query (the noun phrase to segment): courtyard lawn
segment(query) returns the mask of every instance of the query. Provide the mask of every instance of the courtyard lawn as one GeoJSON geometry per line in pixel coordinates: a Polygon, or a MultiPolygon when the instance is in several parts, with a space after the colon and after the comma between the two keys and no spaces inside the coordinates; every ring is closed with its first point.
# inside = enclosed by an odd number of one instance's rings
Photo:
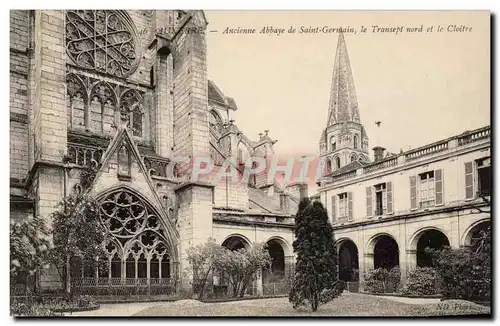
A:
{"type": "Polygon", "coordinates": [[[367,295],[346,293],[340,297],[326,304],[319,307],[318,311],[313,313],[308,308],[293,309],[287,298],[278,298],[234,301],[232,302],[204,303],[194,300],[182,300],[174,302],[164,302],[138,312],[132,316],[432,316],[455,315],[489,314],[491,309],[473,303],[455,300],[446,303],[410,304],[379,297],[367,295]]]}

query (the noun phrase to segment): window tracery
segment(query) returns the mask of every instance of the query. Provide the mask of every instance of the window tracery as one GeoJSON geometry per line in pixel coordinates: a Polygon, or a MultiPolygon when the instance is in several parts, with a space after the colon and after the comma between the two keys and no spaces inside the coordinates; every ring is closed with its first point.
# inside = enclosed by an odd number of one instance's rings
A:
{"type": "Polygon", "coordinates": [[[127,124],[132,131],[134,136],[142,137],[143,125],[143,114],[144,112],[142,104],[142,96],[134,90],[126,90],[122,95],[120,99],[120,115],[121,121],[127,124]]]}
{"type": "Polygon", "coordinates": [[[109,278],[135,279],[154,278],[168,278],[170,274],[170,263],[168,243],[160,226],[159,216],[156,215],[152,208],[134,194],[127,190],[120,190],[107,195],[100,203],[100,218],[107,232],[107,239],[103,245],[109,262],[109,278]]]}
{"type": "Polygon", "coordinates": [[[138,56],[136,52],[136,34],[134,26],[126,14],[121,11],[105,10],[68,10],[66,14],[66,43],[68,56],[77,66],[120,77],[125,77],[131,74],[137,67],[138,56]]]}
{"type": "Polygon", "coordinates": [[[131,130],[134,136],[142,138],[146,137],[144,131],[146,111],[143,105],[144,99],[144,92],[125,86],[103,81],[85,76],[81,76],[74,73],[69,73],[66,77],[68,98],[68,125],[71,129],[78,130],[82,129],[103,135],[111,135],[115,132],[114,128],[118,123],[118,119],[126,123],[131,130]],[[117,94],[121,94],[119,100],[117,94]]]}

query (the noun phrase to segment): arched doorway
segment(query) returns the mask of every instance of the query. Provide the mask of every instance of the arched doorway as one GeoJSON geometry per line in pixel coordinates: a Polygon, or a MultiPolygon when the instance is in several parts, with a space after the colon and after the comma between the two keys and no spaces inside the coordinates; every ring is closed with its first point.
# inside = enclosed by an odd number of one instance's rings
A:
{"type": "Polygon", "coordinates": [[[468,247],[473,251],[477,251],[477,250],[480,245],[481,241],[491,227],[491,223],[488,219],[487,221],[484,221],[480,222],[472,227],[466,234],[464,242],[464,245],[468,247]]]}
{"type": "Polygon", "coordinates": [[[271,264],[269,268],[262,271],[262,275],[263,295],[272,295],[288,293],[288,278],[293,272],[293,263],[290,258],[290,248],[284,239],[277,237],[273,237],[266,242],[267,249],[271,258],[271,264]]]}
{"type": "Polygon", "coordinates": [[[359,267],[358,250],[356,246],[352,240],[346,240],[339,243],[338,248],[339,279],[348,282],[357,282],[359,279],[359,267]]]}
{"type": "Polygon", "coordinates": [[[439,250],[446,246],[450,245],[449,241],[445,234],[438,230],[434,229],[430,229],[422,232],[417,242],[417,267],[432,267],[432,258],[426,251],[427,248],[439,250]]]}
{"type": "MultiPolygon", "coordinates": [[[[228,293],[232,293],[233,289],[231,282],[231,276],[225,273],[214,275],[213,281],[214,291],[216,296],[225,295],[228,293]]],[[[222,242],[222,246],[232,251],[242,250],[243,249],[250,248],[250,243],[248,239],[241,235],[235,234],[229,236],[222,242]]],[[[253,289],[251,288],[246,291],[250,291],[253,295],[253,289]]]]}
{"type": "Polygon", "coordinates": [[[397,242],[390,236],[386,235],[381,235],[375,239],[374,252],[374,269],[382,268],[389,269],[389,270],[396,266],[399,266],[399,250],[397,242]]]}
{"type": "Polygon", "coordinates": [[[279,277],[284,277],[285,269],[285,256],[284,251],[281,245],[278,241],[273,239],[267,242],[267,248],[272,260],[270,268],[268,271],[274,276],[279,277]]]}
{"type": "Polygon", "coordinates": [[[248,248],[250,245],[249,241],[242,236],[238,235],[232,235],[228,237],[223,241],[222,246],[227,248],[233,251],[241,249],[248,248]]]}

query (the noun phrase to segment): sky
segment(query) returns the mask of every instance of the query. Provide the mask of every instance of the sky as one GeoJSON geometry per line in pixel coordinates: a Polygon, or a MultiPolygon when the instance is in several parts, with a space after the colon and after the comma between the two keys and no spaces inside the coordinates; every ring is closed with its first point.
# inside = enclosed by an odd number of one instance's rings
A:
{"type": "Polygon", "coordinates": [[[238,107],[231,115],[240,129],[250,138],[255,140],[260,132],[269,129],[269,137],[278,140],[275,146],[276,153],[286,155],[306,155],[319,153],[319,138],[326,125],[331,79],[338,33],[299,33],[300,27],[350,27],[357,33],[344,33],[354,79],[361,121],[367,131],[372,147],[377,140],[392,152],[414,148],[490,124],[490,12],[451,11],[445,12],[393,11],[204,11],[209,23],[207,35],[208,75],[226,95],[234,98],[238,107]],[[385,28],[408,27],[423,27],[423,32],[373,32],[374,25],[385,28]],[[298,31],[294,34],[258,34],[264,26],[287,30],[292,26],[298,31]],[[256,29],[256,34],[223,34],[226,27],[256,29]],[[467,31],[446,32],[449,25],[464,26],[467,31]],[[378,120],[383,122],[378,130],[375,124],[378,120]],[[367,32],[360,32],[363,25],[367,32]],[[445,30],[438,32],[439,25],[445,30]]]}

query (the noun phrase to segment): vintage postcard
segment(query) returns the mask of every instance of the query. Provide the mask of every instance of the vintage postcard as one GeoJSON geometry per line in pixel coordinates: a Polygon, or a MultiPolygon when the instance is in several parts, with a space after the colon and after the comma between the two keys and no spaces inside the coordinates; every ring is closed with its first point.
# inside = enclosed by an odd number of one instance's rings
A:
{"type": "Polygon", "coordinates": [[[203,316],[362,317],[491,316],[491,203],[492,199],[490,53],[490,11],[265,11],[157,10],[10,10],[10,311],[12,316],[97,316],[203,316]]]}

